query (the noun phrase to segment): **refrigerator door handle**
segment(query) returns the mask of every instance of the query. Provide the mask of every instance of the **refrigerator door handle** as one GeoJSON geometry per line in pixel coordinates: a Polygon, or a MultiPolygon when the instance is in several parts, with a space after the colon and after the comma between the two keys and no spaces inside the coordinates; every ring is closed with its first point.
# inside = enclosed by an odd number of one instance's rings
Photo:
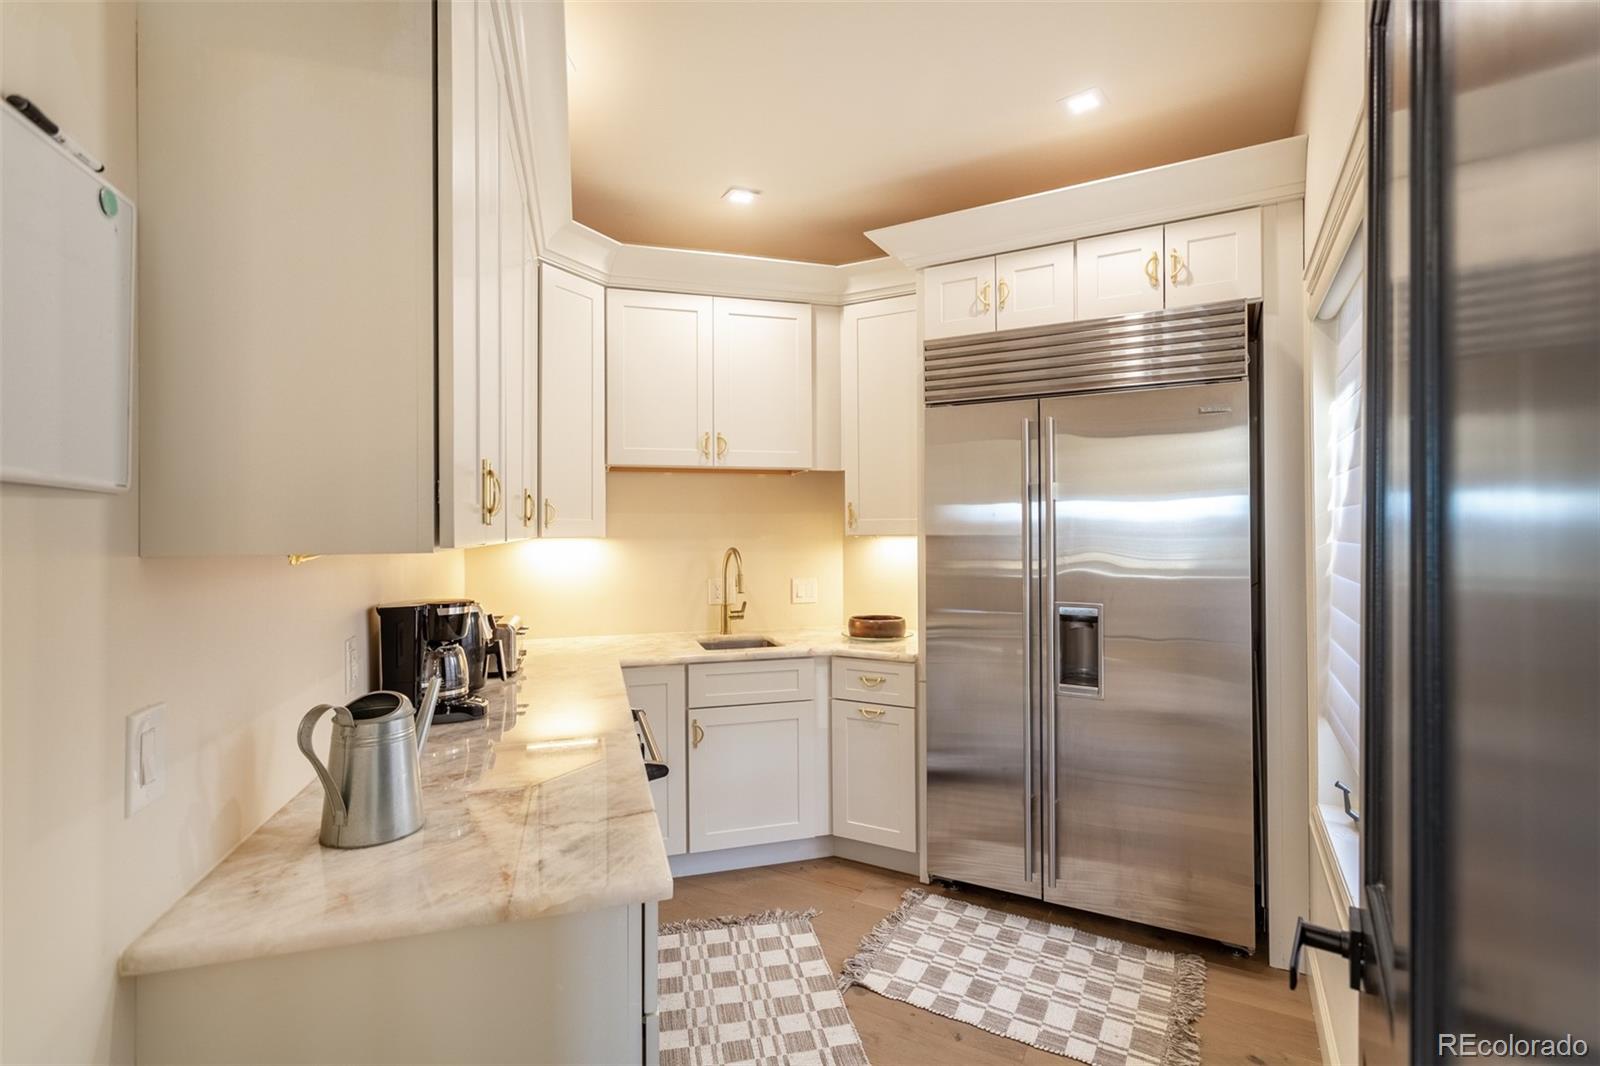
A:
{"type": "MultiPolygon", "coordinates": [[[[1041,642],[1041,664],[1037,675],[1046,771],[1046,787],[1043,808],[1044,862],[1044,880],[1047,887],[1055,887],[1057,866],[1057,835],[1056,816],[1057,794],[1057,706],[1055,696],[1055,680],[1059,672],[1054,625],[1049,625],[1041,642]]],[[[1041,541],[1045,578],[1044,600],[1051,619],[1055,616],[1057,560],[1055,503],[1054,498],[1056,437],[1055,416],[1045,416],[1041,444],[1043,463],[1040,492],[1041,508],[1041,541]]]]}
{"type": "MultiPolygon", "coordinates": [[[[1034,595],[1036,568],[1033,547],[1035,528],[1033,488],[1033,421],[1025,416],[1022,420],[1021,446],[1021,478],[1023,565],[1023,602],[1025,667],[1031,679],[1037,667],[1036,626],[1034,595]]],[[[1036,756],[1033,739],[1036,716],[1037,685],[1028,685],[1025,711],[1024,732],[1024,882],[1032,882],[1035,876],[1034,863],[1036,853],[1035,830],[1035,768],[1036,756]]]]}

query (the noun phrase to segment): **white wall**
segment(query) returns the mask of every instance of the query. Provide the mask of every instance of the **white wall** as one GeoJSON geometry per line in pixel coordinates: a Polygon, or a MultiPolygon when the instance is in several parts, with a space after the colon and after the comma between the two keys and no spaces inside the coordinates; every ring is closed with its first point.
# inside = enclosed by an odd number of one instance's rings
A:
{"type": "MultiPolygon", "coordinates": [[[[341,662],[344,638],[359,634],[368,663],[367,610],[377,602],[404,597],[459,594],[465,581],[462,555],[324,559],[293,569],[282,558],[144,561],[137,557],[139,492],[110,496],[7,485],[0,489],[0,993],[0,1059],[7,1063],[132,1061],[132,987],[115,976],[120,951],[234,846],[312,777],[292,738],[301,711],[343,693],[341,662]],[[124,716],[155,701],[167,703],[168,782],[165,796],[130,819],[123,816],[122,778],[124,716]]],[[[2,89],[27,95],[107,163],[107,177],[136,200],[135,5],[129,2],[33,3],[8,0],[0,8],[2,89]]]]}
{"type": "Polygon", "coordinates": [[[1304,247],[1308,255],[1316,241],[1349,144],[1364,110],[1366,0],[1324,0],[1319,11],[1297,118],[1296,133],[1307,135],[1304,247]]]}

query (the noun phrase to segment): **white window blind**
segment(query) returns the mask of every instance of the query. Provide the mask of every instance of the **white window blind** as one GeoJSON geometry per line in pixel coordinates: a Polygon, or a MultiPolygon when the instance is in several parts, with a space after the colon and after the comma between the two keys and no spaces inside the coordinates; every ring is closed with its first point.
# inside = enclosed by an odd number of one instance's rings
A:
{"type": "Polygon", "coordinates": [[[1338,315],[1334,377],[1327,424],[1328,529],[1326,618],[1327,652],[1321,712],[1352,767],[1359,767],[1360,710],[1361,584],[1363,488],[1362,398],[1364,383],[1364,284],[1355,284],[1338,315]]]}

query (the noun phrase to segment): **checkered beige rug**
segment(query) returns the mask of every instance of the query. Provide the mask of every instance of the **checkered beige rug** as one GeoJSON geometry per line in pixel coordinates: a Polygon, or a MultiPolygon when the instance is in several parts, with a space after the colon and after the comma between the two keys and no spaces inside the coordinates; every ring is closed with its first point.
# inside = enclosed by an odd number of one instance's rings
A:
{"type": "Polygon", "coordinates": [[[660,1066],[700,1066],[742,1064],[791,1064],[795,1066],[868,1066],[866,1055],[810,921],[813,911],[771,911],[746,917],[702,919],[662,925],[658,933],[660,1066]]]}
{"type": "Polygon", "coordinates": [[[1204,1010],[1205,968],[1199,955],[1175,955],[911,889],[905,893],[900,909],[883,919],[845,966],[840,990],[857,983],[883,995],[1094,1066],[1196,1066],[1201,1061],[1194,1021],[1204,1010]]]}

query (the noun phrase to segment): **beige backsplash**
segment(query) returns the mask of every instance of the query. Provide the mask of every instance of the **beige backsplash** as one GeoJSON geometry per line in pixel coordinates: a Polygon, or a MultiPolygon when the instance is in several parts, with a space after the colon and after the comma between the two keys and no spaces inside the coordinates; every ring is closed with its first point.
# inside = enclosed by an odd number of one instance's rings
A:
{"type": "Polygon", "coordinates": [[[744,556],[747,617],[733,626],[738,632],[841,624],[847,612],[878,611],[914,616],[916,597],[915,541],[904,538],[844,538],[842,525],[843,477],[840,473],[766,474],[612,471],[608,476],[608,522],[606,539],[548,539],[466,552],[467,594],[494,611],[519,613],[536,637],[714,630],[720,609],[707,603],[707,580],[719,575],[725,548],[736,545],[744,556]],[[789,602],[792,578],[816,578],[817,603],[800,605],[789,602]]]}

